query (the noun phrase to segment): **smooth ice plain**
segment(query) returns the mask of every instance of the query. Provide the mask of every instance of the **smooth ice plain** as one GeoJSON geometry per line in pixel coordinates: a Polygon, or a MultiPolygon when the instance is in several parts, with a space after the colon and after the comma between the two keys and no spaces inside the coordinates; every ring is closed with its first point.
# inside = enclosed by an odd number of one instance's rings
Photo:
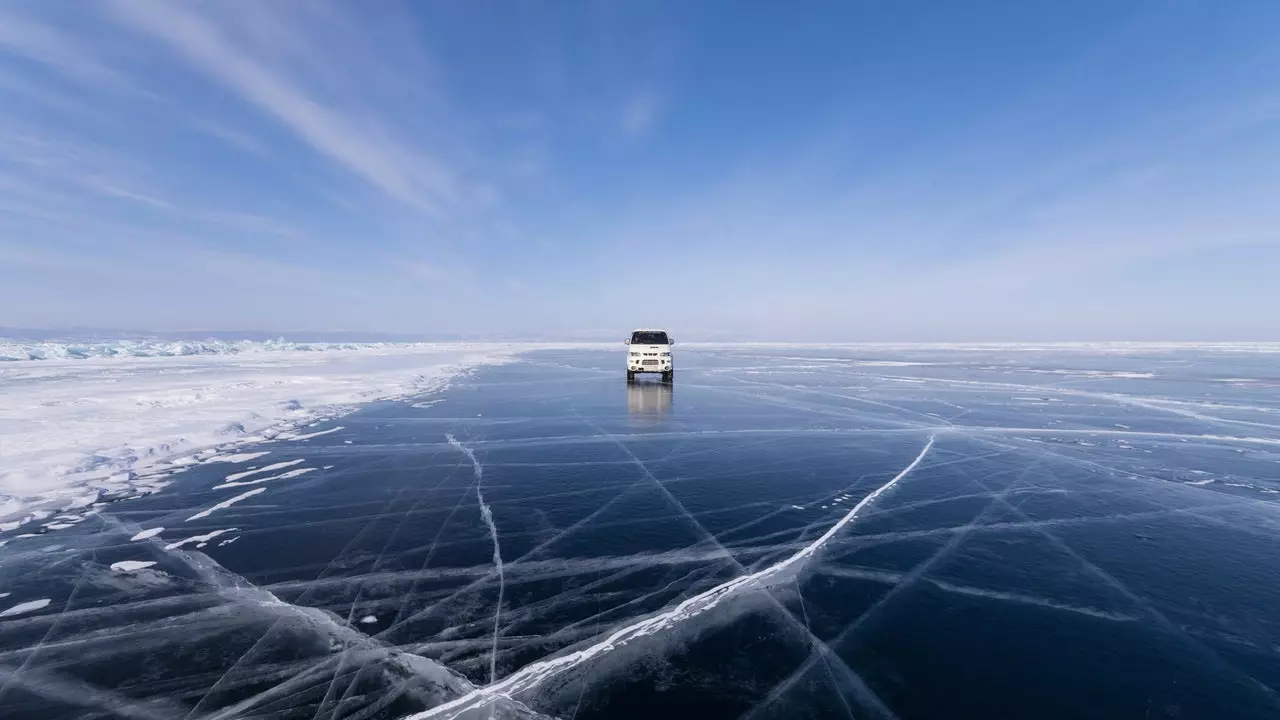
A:
{"type": "Polygon", "coordinates": [[[180,470],[157,493],[23,524],[0,537],[0,718],[705,718],[1280,717],[1280,410],[1280,346],[1110,346],[693,346],[680,349],[677,383],[624,383],[620,350],[567,349],[526,353],[510,364],[481,366],[431,394],[378,404],[180,470]]]}

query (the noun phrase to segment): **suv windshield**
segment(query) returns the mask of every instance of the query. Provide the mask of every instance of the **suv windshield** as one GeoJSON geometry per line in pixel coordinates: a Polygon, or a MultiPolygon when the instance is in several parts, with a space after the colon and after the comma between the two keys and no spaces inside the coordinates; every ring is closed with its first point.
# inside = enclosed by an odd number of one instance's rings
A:
{"type": "Polygon", "coordinates": [[[666,332],[638,331],[633,333],[631,340],[631,344],[646,345],[664,345],[669,344],[668,338],[666,332]]]}

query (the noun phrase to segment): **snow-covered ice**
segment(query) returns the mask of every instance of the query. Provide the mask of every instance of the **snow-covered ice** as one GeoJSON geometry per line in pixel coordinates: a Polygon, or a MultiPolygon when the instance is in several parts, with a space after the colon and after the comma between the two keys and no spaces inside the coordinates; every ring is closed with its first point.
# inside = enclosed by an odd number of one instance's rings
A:
{"type": "Polygon", "coordinates": [[[131,541],[140,541],[152,538],[160,534],[164,531],[165,527],[157,527],[141,531],[131,537],[131,541]]]}
{"type": "Polygon", "coordinates": [[[254,478],[249,480],[226,482],[213,486],[214,490],[237,487],[250,486],[278,480],[292,479],[316,470],[313,466],[306,468],[299,468],[285,472],[280,474],[254,478]]]}
{"type": "MultiPolygon", "coordinates": [[[[503,362],[531,346],[505,343],[303,344],[284,342],[204,342],[28,343],[0,341],[0,374],[0,525],[40,520],[37,511],[83,507],[98,501],[105,494],[134,494],[163,488],[165,464],[207,449],[235,447],[347,412],[358,404],[418,394],[438,389],[459,373],[481,365],[503,362]]],[[[253,458],[243,452],[225,456],[228,462],[245,462],[253,458]]],[[[297,438],[318,437],[302,433],[297,438]]]]}
{"type": "Polygon", "coordinates": [[[151,567],[157,564],[156,561],[119,561],[114,563],[110,566],[112,571],[127,573],[151,567]]]}
{"type": "Polygon", "coordinates": [[[45,598],[20,603],[12,606],[0,612],[0,617],[10,617],[24,614],[45,608],[50,604],[50,599],[45,598]]]}
{"type": "Polygon", "coordinates": [[[167,544],[164,548],[167,552],[178,549],[190,544],[204,544],[225,533],[237,531],[240,528],[232,528],[220,529],[201,535],[192,536],[179,541],[167,544]]]}
{"type": "Polygon", "coordinates": [[[226,476],[225,481],[230,482],[236,482],[252,476],[256,474],[272,472],[286,468],[305,462],[305,459],[300,458],[294,460],[277,463],[256,468],[226,476]]]}
{"type": "Polygon", "coordinates": [[[187,518],[187,522],[207,517],[219,510],[225,509],[237,503],[265,492],[267,488],[256,488],[218,503],[204,510],[198,512],[187,518]]]}
{"type": "Polygon", "coordinates": [[[208,459],[208,462],[239,463],[244,463],[270,454],[270,451],[258,451],[260,452],[240,453],[225,455],[219,455],[208,459]]]}
{"type": "Polygon", "coordinates": [[[337,426],[329,429],[308,433],[286,433],[279,436],[279,439],[285,440],[302,441],[309,440],[346,429],[342,426],[337,426]]]}

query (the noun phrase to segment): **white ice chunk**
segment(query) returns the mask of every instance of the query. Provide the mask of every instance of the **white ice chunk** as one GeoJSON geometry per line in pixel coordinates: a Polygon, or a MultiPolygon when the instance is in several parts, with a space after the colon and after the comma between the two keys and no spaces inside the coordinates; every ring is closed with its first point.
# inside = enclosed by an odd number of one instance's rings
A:
{"type": "Polygon", "coordinates": [[[229,475],[224,479],[228,482],[233,482],[258,474],[276,471],[296,465],[306,461],[300,458],[290,461],[285,461],[229,475]]]}
{"type": "Polygon", "coordinates": [[[377,617],[373,615],[366,615],[359,620],[363,624],[372,624],[377,622],[377,617]]]}
{"type": "Polygon", "coordinates": [[[270,454],[270,450],[258,452],[243,453],[221,456],[215,456],[208,459],[208,462],[216,462],[237,464],[247,462],[264,456],[270,454]]]}
{"type": "Polygon", "coordinates": [[[258,478],[237,482],[225,482],[212,488],[216,490],[221,489],[254,485],[276,480],[290,479],[314,471],[316,468],[300,468],[277,475],[258,478]]]}
{"type": "Polygon", "coordinates": [[[0,617],[9,617],[23,614],[44,608],[50,604],[50,600],[46,598],[20,603],[0,612],[0,617]]]}
{"type": "Polygon", "coordinates": [[[132,572],[156,565],[156,561],[120,561],[114,563],[110,566],[112,571],[121,572],[132,572]]]}
{"type": "Polygon", "coordinates": [[[225,533],[239,530],[239,528],[227,528],[213,531],[204,535],[193,536],[177,542],[171,543],[165,546],[165,550],[172,550],[180,548],[188,544],[195,543],[206,543],[216,537],[225,533]]]}
{"type": "Polygon", "coordinates": [[[216,511],[227,508],[241,501],[259,494],[265,492],[266,488],[257,488],[216,504],[187,518],[187,522],[207,517],[216,511]]]}
{"type": "Polygon", "coordinates": [[[131,538],[131,541],[139,541],[148,539],[156,536],[163,532],[165,528],[163,527],[156,527],[139,532],[131,538]]]}
{"type": "Polygon", "coordinates": [[[325,430],[304,434],[287,434],[281,435],[279,439],[299,441],[297,440],[307,440],[325,435],[345,429],[342,425],[325,430]]]}

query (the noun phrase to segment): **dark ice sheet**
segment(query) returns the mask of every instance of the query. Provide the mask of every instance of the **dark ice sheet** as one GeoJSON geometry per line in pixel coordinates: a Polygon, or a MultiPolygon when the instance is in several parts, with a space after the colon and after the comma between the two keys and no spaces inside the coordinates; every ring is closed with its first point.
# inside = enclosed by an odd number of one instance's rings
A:
{"type": "Polygon", "coordinates": [[[621,351],[536,352],[515,365],[481,369],[438,396],[376,405],[312,429],[343,428],[308,440],[263,444],[272,454],[241,465],[210,463],[185,470],[160,494],[104,506],[83,522],[28,538],[29,526],[0,537],[0,609],[45,597],[47,608],[0,619],[0,718],[392,718],[481,697],[479,717],[539,717],[1261,718],[1280,716],[1280,541],[1280,371],[1274,354],[1178,350],[983,350],[741,347],[679,350],[677,383],[625,385],[621,351]],[[864,509],[785,582],[736,594],[703,613],[602,652],[609,635],[741,576],[773,567],[813,543],[860,501],[910,465],[932,436],[934,444],[911,472],[864,509]],[[593,658],[495,699],[485,685],[534,675],[550,658],[586,650],[593,658]],[[298,458],[306,475],[214,490],[229,474],[298,458]],[[258,486],[265,491],[197,520],[186,518],[258,486]],[[480,496],[491,512],[504,565],[499,574],[480,496]],[[154,561],[155,566],[131,572],[112,571],[112,562],[154,561]],[[164,526],[158,537],[130,542],[137,531],[164,526]]]}

